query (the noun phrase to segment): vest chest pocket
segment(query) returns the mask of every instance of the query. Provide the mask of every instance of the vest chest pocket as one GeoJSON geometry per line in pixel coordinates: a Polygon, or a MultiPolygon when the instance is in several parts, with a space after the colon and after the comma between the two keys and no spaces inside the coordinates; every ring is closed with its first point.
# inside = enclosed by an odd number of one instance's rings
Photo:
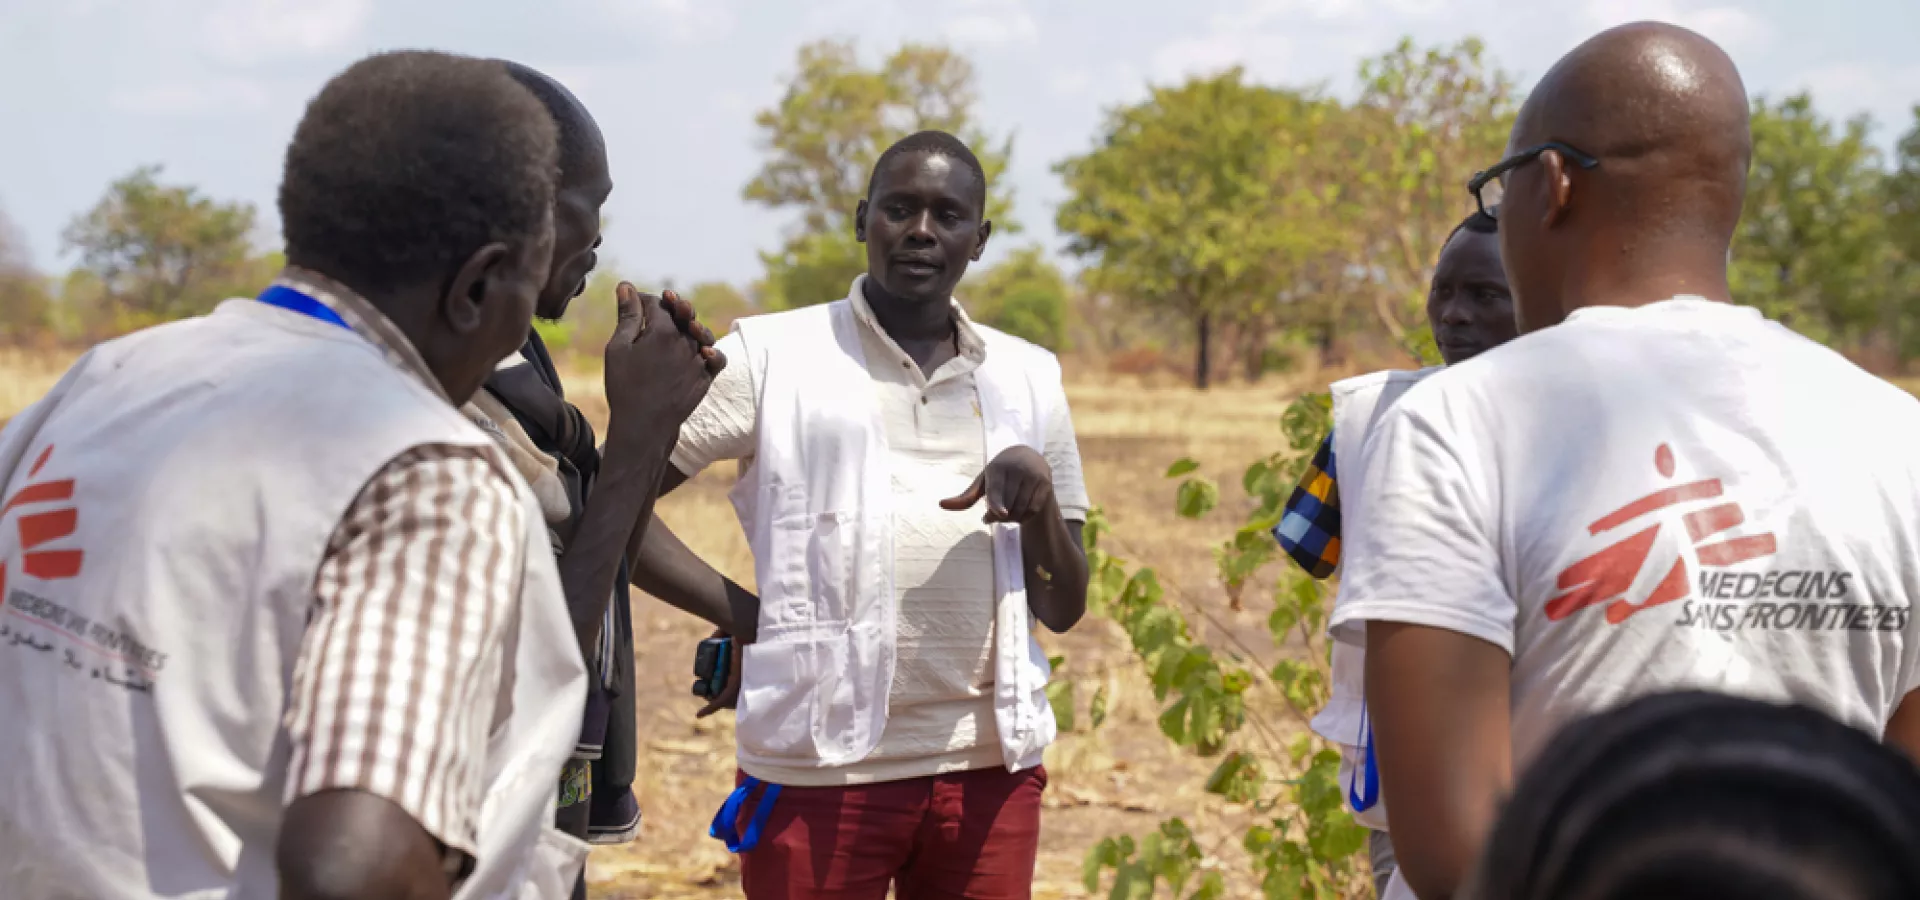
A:
{"type": "Polygon", "coordinates": [[[855,515],[843,512],[807,512],[803,498],[797,510],[783,509],[770,525],[768,570],[764,576],[768,583],[762,590],[763,626],[846,623],[854,615],[858,586],[856,578],[857,531],[855,515]]]}

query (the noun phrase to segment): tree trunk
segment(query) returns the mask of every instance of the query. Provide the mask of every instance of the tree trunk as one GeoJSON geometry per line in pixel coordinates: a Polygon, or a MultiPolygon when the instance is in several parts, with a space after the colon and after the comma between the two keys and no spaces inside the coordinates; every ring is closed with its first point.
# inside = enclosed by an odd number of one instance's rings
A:
{"type": "Polygon", "coordinates": [[[1244,337],[1246,357],[1243,361],[1245,374],[1249,383],[1258,382],[1265,373],[1266,352],[1271,330],[1263,323],[1248,323],[1244,337]]]}
{"type": "Polygon", "coordinates": [[[1200,390],[1207,390],[1210,385],[1210,360],[1211,318],[1210,313],[1202,313],[1199,317],[1197,325],[1197,357],[1195,371],[1195,387],[1200,390]]]}

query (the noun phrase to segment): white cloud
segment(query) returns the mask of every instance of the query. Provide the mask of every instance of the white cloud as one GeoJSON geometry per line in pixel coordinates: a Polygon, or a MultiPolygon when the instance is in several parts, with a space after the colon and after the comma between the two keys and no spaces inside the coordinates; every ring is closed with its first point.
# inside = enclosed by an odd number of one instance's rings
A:
{"type": "Polygon", "coordinates": [[[1762,50],[1772,42],[1775,33],[1771,23],[1741,8],[1730,6],[1708,6],[1676,0],[1589,0],[1586,7],[1586,19],[1596,30],[1636,21],[1662,21],[1693,30],[1714,41],[1730,52],[1762,50]]]}
{"type": "Polygon", "coordinates": [[[1092,73],[1084,69],[1066,69],[1054,72],[1049,78],[1048,87],[1050,95],[1066,98],[1077,97],[1085,94],[1092,85],[1093,79],[1092,73]]]}
{"type": "Polygon", "coordinates": [[[1178,81],[1191,76],[1211,75],[1237,65],[1244,65],[1259,76],[1271,78],[1283,76],[1292,48],[1292,40],[1277,31],[1233,29],[1216,27],[1203,36],[1179,39],[1163,46],[1153,53],[1150,68],[1155,81],[1178,81]]]}
{"type": "Polygon", "coordinates": [[[356,40],[363,33],[372,9],[372,0],[220,0],[202,17],[204,47],[222,62],[247,65],[285,54],[316,55],[338,50],[356,40]]]}
{"type": "Polygon", "coordinates": [[[685,44],[706,42],[726,37],[732,33],[738,22],[734,0],[603,0],[603,7],[618,14],[637,19],[645,25],[661,29],[672,42],[685,44]]]}
{"type": "Polygon", "coordinates": [[[1795,79],[1798,87],[1803,87],[1813,94],[1818,108],[1825,114],[1838,118],[1846,118],[1862,112],[1870,113],[1879,127],[1876,137],[1886,142],[1914,126],[1913,106],[1920,102],[1920,64],[1903,65],[1846,62],[1817,67],[1804,72],[1795,79]]]}
{"type": "Polygon", "coordinates": [[[962,5],[967,11],[944,22],[941,33],[953,43],[992,47],[998,47],[1016,44],[1033,44],[1038,38],[1039,30],[1037,22],[1022,0],[967,0],[962,5]]]}
{"type": "Polygon", "coordinates": [[[259,82],[235,78],[211,78],[202,80],[165,82],[117,89],[109,99],[114,109],[140,115],[176,117],[186,117],[254,111],[266,106],[270,97],[268,88],[259,82]]]}

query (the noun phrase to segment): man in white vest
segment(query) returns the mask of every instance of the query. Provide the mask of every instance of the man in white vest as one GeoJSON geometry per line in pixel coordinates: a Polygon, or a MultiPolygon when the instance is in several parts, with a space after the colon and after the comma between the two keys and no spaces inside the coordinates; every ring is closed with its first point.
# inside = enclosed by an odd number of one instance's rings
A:
{"type": "Polygon", "coordinates": [[[867,246],[868,270],[839,301],[743,321],[717,345],[734,361],[682,431],[670,484],[726,458],[741,461],[733,499],[754,556],[758,597],[723,578],[659,526],[647,529],[635,564],[637,586],[719,625],[746,646],[737,687],[740,788],[715,818],[714,833],[739,852],[748,900],[796,900],[897,897],[1020,900],[1030,897],[1045,777],[1040,756],[1057,731],[1046,696],[1048,662],[1031,635],[1034,620],[1063,633],[1084,614],[1087,571],[1080,535],[1088,505],[1058,364],[1050,352],[970,321],[951,293],[989,238],[985,179],[975,155],[950,134],[927,132],[908,137],[881,155],[856,215],[856,235],[867,246]]]}
{"type": "MultiPolygon", "coordinates": [[[[1330,386],[1333,423],[1287,502],[1283,518],[1273,534],[1284,551],[1311,577],[1324,580],[1338,573],[1343,537],[1343,517],[1351,519],[1351,498],[1358,495],[1365,442],[1379,416],[1409,388],[1441,367],[1429,367],[1417,370],[1389,370],[1337,381],[1330,386]]],[[[1456,365],[1512,339],[1516,333],[1511,294],[1498,250],[1497,221],[1476,211],[1460,223],[1443,243],[1430,286],[1425,312],[1444,364],[1456,365]]],[[[1354,819],[1371,830],[1369,850],[1377,892],[1384,895],[1395,864],[1385,805],[1381,798],[1364,693],[1364,626],[1358,623],[1332,632],[1332,673],[1330,702],[1312,720],[1313,730],[1342,749],[1341,778],[1354,819]]]]}
{"type": "MultiPolygon", "coordinates": [[[[212,314],[150,329],[96,347],[0,435],[0,597],[0,759],[0,882],[10,898],[560,898],[574,885],[586,845],[553,829],[555,779],[577,736],[587,674],[534,496],[491,439],[457,410],[524,337],[550,265],[557,139],[545,109],[497,63],[421,51],[370,56],[334,78],[309,105],[288,150],[279,201],[289,267],[260,297],[230,300],[212,314]]],[[[645,375],[671,415],[690,411],[710,381],[700,350],[659,312],[628,306],[609,361],[658,356],[645,375]]]]}
{"type": "MultiPolygon", "coordinates": [[[[1496,218],[1522,337],[1420,382],[1383,415],[1366,449],[1361,517],[1347,546],[1336,626],[1366,622],[1366,694],[1398,860],[1394,891],[1428,900],[1459,896],[1517,768],[1558,764],[1540,752],[1565,723],[1647,694],[1691,688],[1808,705],[1909,750],[1920,750],[1920,563],[1920,401],[1733,300],[1726,269],[1751,155],[1747,96],[1731,59],[1703,36],[1671,25],[1643,23],[1610,29],[1576,48],[1547,72],[1520,109],[1505,157],[1469,182],[1483,210],[1496,218]]],[[[1667,865],[1685,868],[1699,848],[1678,847],[1667,865]]]]}

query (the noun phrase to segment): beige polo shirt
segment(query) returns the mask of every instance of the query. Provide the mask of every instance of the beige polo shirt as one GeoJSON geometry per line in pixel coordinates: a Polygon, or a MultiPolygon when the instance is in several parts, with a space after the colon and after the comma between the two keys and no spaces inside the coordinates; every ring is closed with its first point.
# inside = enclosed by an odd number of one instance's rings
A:
{"type": "MultiPolygon", "coordinates": [[[[963,512],[945,512],[938,502],[963,492],[984,469],[986,437],[974,377],[987,352],[977,330],[956,302],[959,354],[929,376],[878,325],[864,296],[857,291],[852,300],[867,363],[883,413],[895,501],[892,512],[895,586],[899,605],[896,667],[887,726],[875,750],[862,762],[832,769],[764,769],[767,780],[795,786],[830,786],[881,782],[1004,765],[993,715],[994,549],[982,506],[963,512]]],[[[722,460],[739,460],[743,475],[752,465],[757,446],[758,392],[748,365],[726,367],[682,430],[672,463],[689,477],[722,460]]],[[[1060,508],[1067,520],[1084,521],[1090,506],[1066,398],[1058,396],[1044,449],[1060,508]]],[[[730,359],[749,359],[742,335],[735,331],[717,345],[730,359]]]]}

